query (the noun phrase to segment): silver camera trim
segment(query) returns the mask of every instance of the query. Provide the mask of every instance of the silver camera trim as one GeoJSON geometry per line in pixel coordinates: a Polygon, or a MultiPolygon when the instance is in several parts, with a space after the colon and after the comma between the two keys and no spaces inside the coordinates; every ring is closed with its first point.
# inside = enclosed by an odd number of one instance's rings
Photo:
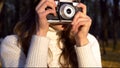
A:
{"type": "MultiPolygon", "coordinates": [[[[72,22],[72,20],[47,20],[49,24],[50,23],[55,23],[55,24],[59,22],[59,23],[63,23],[67,22],[65,23],[72,22]]],[[[76,2],[72,2],[73,4],[73,6],[76,6],[80,3],[76,2]]],[[[57,1],[55,1],[55,2],[57,6],[59,2],[57,1]]],[[[62,2],[62,1],[61,0],[61,2],[62,2]]],[[[64,2],[64,1],[63,0],[63,2],[64,2]]]]}
{"type": "MultiPolygon", "coordinates": [[[[80,3],[76,2],[72,2],[73,4],[73,6],[76,6],[80,3]]],[[[56,5],[58,5],[58,1],[55,1],[56,5]]],[[[63,2],[65,1],[60,1],[63,2]]],[[[71,3],[71,2],[70,1],[70,3],[71,3]]]]}
{"type": "Polygon", "coordinates": [[[69,19],[73,17],[75,13],[75,8],[72,6],[68,4],[65,4],[61,6],[60,11],[60,15],[65,19],[69,19]],[[70,15],[69,13],[68,15],[67,10],[69,9],[74,11],[71,11],[70,15]]]}

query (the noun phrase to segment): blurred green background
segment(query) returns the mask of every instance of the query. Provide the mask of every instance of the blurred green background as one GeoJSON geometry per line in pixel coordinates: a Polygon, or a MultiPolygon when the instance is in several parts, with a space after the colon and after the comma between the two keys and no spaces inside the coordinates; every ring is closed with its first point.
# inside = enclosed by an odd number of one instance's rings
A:
{"type": "MultiPolygon", "coordinates": [[[[101,49],[102,61],[103,67],[120,67],[120,0],[82,0],[81,2],[87,5],[88,13],[88,14],[92,19],[93,22],[90,31],[90,33],[94,35],[98,40],[100,44],[101,49]]],[[[16,23],[26,14],[28,9],[31,8],[30,4],[35,0],[0,0],[0,38],[1,38],[0,40],[6,36],[7,35],[13,34],[13,29],[16,23]]]]}

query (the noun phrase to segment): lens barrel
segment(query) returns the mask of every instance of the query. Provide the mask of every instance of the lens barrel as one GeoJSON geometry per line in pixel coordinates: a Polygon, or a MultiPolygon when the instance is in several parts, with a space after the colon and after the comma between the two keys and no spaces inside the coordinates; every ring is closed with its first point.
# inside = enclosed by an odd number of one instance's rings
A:
{"type": "Polygon", "coordinates": [[[74,6],[73,6],[69,4],[63,4],[62,6],[61,4],[60,10],[60,14],[62,18],[67,19],[71,19],[75,14],[75,10],[74,6]]]}

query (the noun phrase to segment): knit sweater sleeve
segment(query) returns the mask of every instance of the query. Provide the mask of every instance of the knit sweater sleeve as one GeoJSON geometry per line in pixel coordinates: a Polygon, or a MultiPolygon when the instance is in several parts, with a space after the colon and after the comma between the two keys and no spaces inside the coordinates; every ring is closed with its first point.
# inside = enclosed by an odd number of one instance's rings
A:
{"type": "Polygon", "coordinates": [[[95,37],[89,34],[88,37],[89,43],[86,45],[82,47],[76,47],[75,45],[75,49],[78,57],[78,62],[80,67],[102,67],[101,64],[101,59],[100,50],[98,42],[95,37]]]}
{"type": "Polygon", "coordinates": [[[26,67],[47,67],[47,61],[48,51],[49,39],[45,37],[41,37],[34,35],[32,39],[31,44],[29,50],[28,56],[26,62],[26,67]]]}
{"type": "Polygon", "coordinates": [[[24,66],[26,57],[25,56],[23,52],[21,51],[20,47],[17,46],[17,40],[15,35],[11,35],[11,36],[4,37],[6,38],[2,41],[0,49],[0,53],[2,65],[2,67],[20,67],[24,66]]]}
{"type": "Polygon", "coordinates": [[[27,58],[26,59],[24,52],[23,54],[22,48],[18,47],[17,44],[17,38],[14,36],[9,36],[5,38],[2,42],[0,50],[1,50],[0,53],[2,61],[2,66],[5,67],[25,67],[23,66],[28,67],[47,67],[47,55],[48,47],[49,39],[45,37],[41,37],[35,36],[32,37],[31,44],[29,49],[27,58]]]}

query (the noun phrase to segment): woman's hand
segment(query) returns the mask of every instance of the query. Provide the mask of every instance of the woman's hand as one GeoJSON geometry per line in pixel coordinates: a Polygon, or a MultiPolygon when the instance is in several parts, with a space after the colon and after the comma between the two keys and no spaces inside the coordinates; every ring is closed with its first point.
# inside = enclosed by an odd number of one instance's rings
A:
{"type": "Polygon", "coordinates": [[[56,5],[54,1],[55,0],[41,0],[37,7],[36,6],[36,11],[38,15],[38,23],[37,27],[38,25],[36,34],[40,36],[46,36],[47,33],[49,28],[49,22],[48,24],[46,16],[49,14],[54,14],[55,17],[56,15],[56,10],[55,9],[56,5]],[[51,9],[47,9],[46,11],[47,6],[48,7],[52,8],[51,9]]]}
{"type": "Polygon", "coordinates": [[[76,7],[78,7],[82,8],[82,12],[79,11],[75,16],[72,23],[70,24],[72,24],[72,28],[71,32],[72,32],[74,36],[76,41],[76,45],[79,46],[83,46],[89,43],[88,39],[87,38],[88,33],[91,25],[91,21],[90,17],[86,15],[87,10],[85,5],[81,3],[76,7]]]}

